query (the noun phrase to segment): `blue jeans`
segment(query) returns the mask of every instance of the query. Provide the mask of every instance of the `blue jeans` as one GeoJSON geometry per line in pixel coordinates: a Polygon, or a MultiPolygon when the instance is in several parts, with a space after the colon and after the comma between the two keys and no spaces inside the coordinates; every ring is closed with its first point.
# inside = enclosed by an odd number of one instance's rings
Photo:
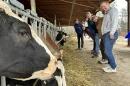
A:
{"type": "Polygon", "coordinates": [[[111,68],[115,69],[117,66],[117,64],[116,64],[114,56],[112,51],[113,49],[113,47],[115,43],[118,38],[118,32],[115,32],[114,37],[114,39],[111,39],[110,36],[110,32],[109,32],[103,35],[103,42],[105,51],[104,52],[107,57],[108,61],[109,65],[110,63],[111,68]]]}
{"type": "Polygon", "coordinates": [[[96,33],[94,39],[94,50],[95,54],[97,54],[98,56],[100,48],[99,45],[99,37],[98,33],[96,33]]]}
{"type": "Polygon", "coordinates": [[[105,49],[103,39],[102,37],[100,43],[100,48],[102,56],[102,60],[108,60],[107,56],[105,54],[105,49]]]}

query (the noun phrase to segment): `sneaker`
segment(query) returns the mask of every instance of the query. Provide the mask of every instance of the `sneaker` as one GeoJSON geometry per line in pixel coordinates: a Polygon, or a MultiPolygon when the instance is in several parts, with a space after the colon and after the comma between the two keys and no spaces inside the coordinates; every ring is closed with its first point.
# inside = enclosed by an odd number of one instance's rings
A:
{"type": "Polygon", "coordinates": [[[104,68],[101,68],[104,70],[108,68],[112,68],[111,67],[108,63],[104,68]]]}
{"type": "Polygon", "coordinates": [[[109,73],[113,73],[117,72],[116,68],[114,69],[113,69],[110,67],[105,67],[107,68],[103,68],[103,71],[109,73]]]}
{"type": "Polygon", "coordinates": [[[90,58],[97,58],[98,56],[99,55],[94,55],[90,58]]]}
{"type": "Polygon", "coordinates": [[[76,48],[78,49],[74,49],[76,50],[80,50],[80,48],[76,48]]]}
{"type": "Polygon", "coordinates": [[[80,50],[83,50],[85,48],[80,48],[80,50]]]}
{"type": "Polygon", "coordinates": [[[92,54],[96,51],[93,50],[91,50],[91,54],[92,54]]]}
{"type": "Polygon", "coordinates": [[[103,59],[103,60],[98,61],[98,63],[103,64],[108,64],[108,60],[103,59]]]}

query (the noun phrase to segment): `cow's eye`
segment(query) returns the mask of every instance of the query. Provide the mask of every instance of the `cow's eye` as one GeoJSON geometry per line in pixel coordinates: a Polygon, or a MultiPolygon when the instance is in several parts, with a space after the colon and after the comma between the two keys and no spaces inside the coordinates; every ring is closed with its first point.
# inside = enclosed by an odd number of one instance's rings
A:
{"type": "Polygon", "coordinates": [[[22,32],[20,32],[20,34],[23,38],[30,39],[31,39],[31,38],[28,32],[24,31],[22,32]]]}
{"type": "Polygon", "coordinates": [[[23,36],[27,36],[27,32],[20,32],[20,35],[23,36]]]}

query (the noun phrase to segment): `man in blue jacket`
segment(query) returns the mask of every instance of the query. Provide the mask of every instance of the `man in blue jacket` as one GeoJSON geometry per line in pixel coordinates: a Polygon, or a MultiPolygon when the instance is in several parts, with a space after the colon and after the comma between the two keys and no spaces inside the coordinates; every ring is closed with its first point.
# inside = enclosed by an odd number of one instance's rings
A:
{"type": "Polygon", "coordinates": [[[80,20],[76,19],[74,26],[76,34],[77,34],[78,44],[78,49],[82,49],[83,47],[84,42],[83,37],[83,25],[78,21],[80,20]]]}

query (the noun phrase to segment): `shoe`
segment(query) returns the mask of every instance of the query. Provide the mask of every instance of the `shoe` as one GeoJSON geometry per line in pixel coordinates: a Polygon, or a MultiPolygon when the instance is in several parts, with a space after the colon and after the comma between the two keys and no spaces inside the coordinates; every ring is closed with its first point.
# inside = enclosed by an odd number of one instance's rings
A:
{"type": "Polygon", "coordinates": [[[101,68],[104,70],[108,68],[112,68],[111,67],[108,63],[104,68],[101,68]]]}
{"type": "Polygon", "coordinates": [[[98,56],[99,55],[94,55],[90,58],[97,58],[98,56]]]}
{"type": "Polygon", "coordinates": [[[94,52],[93,55],[98,57],[99,55],[99,53],[94,52]]]}
{"type": "Polygon", "coordinates": [[[92,54],[96,51],[93,50],[91,50],[91,54],[92,54]]]}
{"type": "Polygon", "coordinates": [[[80,50],[80,48],[76,48],[78,49],[74,49],[76,50],[80,50]]]}
{"type": "Polygon", "coordinates": [[[93,55],[91,58],[95,58],[97,57],[93,55]]]}
{"type": "Polygon", "coordinates": [[[113,69],[110,67],[105,67],[107,68],[103,68],[103,71],[107,73],[113,73],[117,72],[116,68],[114,69],[113,69]]]}
{"type": "Polygon", "coordinates": [[[103,60],[98,61],[98,63],[103,64],[108,64],[108,60],[103,59],[103,60]]]}
{"type": "Polygon", "coordinates": [[[80,48],[80,50],[83,50],[85,48],[80,48]]]}

